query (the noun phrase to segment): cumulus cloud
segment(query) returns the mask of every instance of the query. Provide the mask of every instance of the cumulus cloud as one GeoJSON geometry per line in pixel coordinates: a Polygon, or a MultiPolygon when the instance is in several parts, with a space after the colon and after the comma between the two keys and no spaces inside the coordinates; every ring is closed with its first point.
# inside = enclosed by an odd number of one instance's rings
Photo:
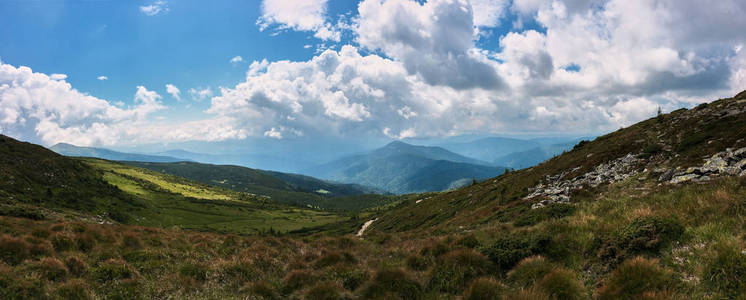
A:
{"type": "Polygon", "coordinates": [[[180,95],[180,91],[177,87],[172,84],[166,84],[166,90],[168,94],[169,94],[178,101],[181,101],[180,95]]]}
{"type": "Polygon", "coordinates": [[[142,86],[137,86],[133,100],[133,105],[128,106],[121,102],[114,104],[78,91],[62,78],[56,80],[45,74],[34,72],[26,66],[17,67],[0,62],[0,133],[47,145],[65,142],[83,146],[98,145],[137,144],[174,141],[197,140],[215,141],[228,139],[245,138],[250,134],[235,125],[236,121],[225,117],[219,117],[187,122],[157,123],[149,118],[152,114],[166,108],[160,101],[162,97],[157,93],[142,86]]]}
{"type": "Polygon", "coordinates": [[[443,0],[429,1],[422,4],[409,0],[367,0],[359,3],[359,16],[356,23],[357,42],[363,47],[372,50],[379,50],[392,59],[402,62],[409,73],[421,76],[427,83],[435,85],[445,85],[460,89],[475,88],[495,89],[502,87],[502,80],[495,71],[496,62],[489,60],[481,51],[475,51],[474,40],[474,17],[472,7],[467,1],[443,0]]]}
{"type": "Polygon", "coordinates": [[[101,75],[102,76],[98,76],[96,79],[100,81],[108,80],[108,77],[107,76],[101,75]]]}
{"type": "Polygon", "coordinates": [[[262,31],[273,26],[278,26],[279,30],[290,29],[297,31],[307,31],[314,32],[314,37],[318,38],[322,40],[340,41],[340,35],[339,28],[326,21],[327,0],[298,0],[294,1],[276,0],[263,0],[261,5],[262,15],[256,22],[262,31]]]}
{"type": "Polygon", "coordinates": [[[500,24],[500,20],[504,15],[505,11],[508,7],[510,1],[506,0],[470,0],[473,12],[474,25],[478,27],[495,27],[500,24]]]}
{"type": "Polygon", "coordinates": [[[160,0],[154,2],[149,5],[140,6],[139,8],[141,13],[142,13],[148,16],[155,16],[159,14],[163,14],[168,12],[169,10],[168,6],[167,5],[167,1],[165,1],[160,0]]]}
{"type": "Polygon", "coordinates": [[[51,74],[49,77],[53,80],[63,80],[67,78],[67,75],[65,74],[51,74]]]}
{"type": "Polygon", "coordinates": [[[230,59],[230,63],[235,64],[237,64],[243,62],[243,58],[240,56],[236,56],[230,59]]]}
{"type": "Polygon", "coordinates": [[[212,97],[213,93],[213,92],[210,87],[206,87],[208,88],[197,88],[199,89],[191,88],[189,89],[189,93],[194,101],[199,101],[212,97]]]}

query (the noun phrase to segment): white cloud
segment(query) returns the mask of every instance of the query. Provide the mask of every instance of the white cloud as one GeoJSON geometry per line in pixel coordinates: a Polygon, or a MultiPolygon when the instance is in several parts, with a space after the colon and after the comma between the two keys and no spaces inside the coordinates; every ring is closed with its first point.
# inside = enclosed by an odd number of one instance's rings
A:
{"type": "Polygon", "coordinates": [[[191,96],[193,100],[199,101],[212,97],[213,93],[210,87],[206,87],[208,88],[200,88],[196,89],[194,88],[190,88],[189,93],[191,96]]]}
{"type": "Polygon", "coordinates": [[[500,19],[504,16],[504,12],[510,1],[506,0],[469,0],[473,11],[474,25],[478,27],[497,27],[500,23],[500,19]]]}
{"type": "Polygon", "coordinates": [[[67,75],[65,74],[51,74],[49,77],[53,80],[63,80],[67,78],[67,75]]]}
{"type": "Polygon", "coordinates": [[[98,76],[97,79],[97,80],[101,81],[108,80],[108,77],[106,76],[100,75],[102,76],[98,76]]]}
{"type": "Polygon", "coordinates": [[[181,101],[180,95],[180,91],[177,87],[172,84],[166,84],[166,90],[168,94],[169,94],[178,101],[181,101]]]}
{"type": "Polygon", "coordinates": [[[170,10],[169,9],[167,5],[167,1],[159,0],[158,0],[149,5],[141,6],[139,8],[142,13],[148,16],[154,16],[160,14],[166,13],[170,10]]]}
{"type": "Polygon", "coordinates": [[[236,56],[230,59],[230,63],[235,64],[237,64],[243,62],[243,58],[240,56],[236,56]]]}
{"type": "Polygon", "coordinates": [[[408,0],[367,0],[359,3],[359,16],[356,21],[357,43],[370,50],[380,50],[387,56],[403,63],[410,74],[417,74],[430,84],[437,85],[444,85],[460,89],[476,88],[495,89],[502,87],[502,80],[495,71],[496,62],[490,60],[479,51],[475,51],[474,38],[474,18],[471,6],[466,2],[450,0],[429,1],[423,4],[408,0]]]}
{"type": "Polygon", "coordinates": [[[338,28],[326,21],[327,0],[297,0],[293,1],[277,0],[263,0],[261,5],[262,15],[256,22],[259,26],[261,31],[277,24],[279,30],[290,29],[297,31],[307,31],[314,32],[314,37],[318,38],[322,40],[340,41],[340,32],[338,28]]]}

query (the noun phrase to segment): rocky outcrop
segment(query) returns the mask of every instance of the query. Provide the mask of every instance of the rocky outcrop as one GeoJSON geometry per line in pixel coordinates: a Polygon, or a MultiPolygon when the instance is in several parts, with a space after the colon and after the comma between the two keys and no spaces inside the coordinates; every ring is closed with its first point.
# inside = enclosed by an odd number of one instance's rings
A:
{"type": "Polygon", "coordinates": [[[622,181],[637,173],[641,160],[635,155],[629,154],[615,160],[597,166],[594,170],[570,179],[563,179],[566,175],[577,171],[579,168],[572,169],[553,176],[547,175],[544,181],[529,190],[530,194],[524,199],[537,198],[542,200],[532,205],[532,208],[539,208],[552,203],[568,203],[570,200],[570,192],[587,186],[594,187],[603,184],[622,181]]]}
{"type": "Polygon", "coordinates": [[[703,165],[698,167],[691,167],[684,170],[678,169],[667,171],[672,174],[669,179],[665,173],[659,178],[659,181],[675,184],[690,181],[698,182],[707,181],[714,177],[728,175],[732,176],[736,175],[741,176],[746,176],[746,147],[735,150],[729,148],[725,151],[717,153],[705,161],[703,165]]]}

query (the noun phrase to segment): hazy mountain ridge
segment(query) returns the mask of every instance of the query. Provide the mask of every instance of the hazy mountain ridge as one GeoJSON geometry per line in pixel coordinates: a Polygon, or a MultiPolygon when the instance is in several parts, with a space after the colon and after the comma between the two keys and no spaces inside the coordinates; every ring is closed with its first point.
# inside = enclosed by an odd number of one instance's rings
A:
{"type": "Polygon", "coordinates": [[[110,160],[121,161],[139,161],[162,162],[175,162],[189,160],[191,159],[180,158],[162,155],[154,155],[131,153],[120,152],[102,148],[88,147],[82,147],[64,143],[59,143],[50,147],[49,149],[59,154],[67,156],[78,157],[92,157],[110,160]]]}
{"type": "Polygon", "coordinates": [[[454,182],[469,179],[479,180],[491,177],[503,172],[505,168],[490,166],[483,162],[454,153],[440,147],[416,146],[396,141],[369,153],[347,157],[321,165],[305,172],[316,177],[342,182],[355,183],[378,188],[397,193],[407,193],[445,190],[453,187],[454,182]]]}

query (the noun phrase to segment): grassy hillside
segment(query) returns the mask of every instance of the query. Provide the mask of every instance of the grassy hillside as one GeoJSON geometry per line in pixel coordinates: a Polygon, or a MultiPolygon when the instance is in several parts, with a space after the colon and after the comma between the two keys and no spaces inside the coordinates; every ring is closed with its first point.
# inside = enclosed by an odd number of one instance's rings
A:
{"type": "Polygon", "coordinates": [[[0,214],[30,217],[37,219],[64,217],[88,219],[100,222],[117,221],[127,224],[208,231],[253,234],[269,231],[285,232],[318,226],[348,218],[332,213],[278,204],[265,197],[253,194],[232,191],[115,162],[89,158],[74,159],[62,156],[36,145],[21,142],[0,135],[0,159],[3,166],[0,172],[0,214]]]}
{"type": "Polygon", "coordinates": [[[190,162],[166,163],[136,162],[124,162],[130,165],[177,176],[203,183],[236,191],[266,196],[275,202],[335,210],[361,210],[370,208],[395,201],[396,197],[381,195],[371,195],[364,197],[351,197],[372,193],[376,190],[358,185],[332,183],[301,175],[252,169],[238,166],[205,164],[190,162]]]}

